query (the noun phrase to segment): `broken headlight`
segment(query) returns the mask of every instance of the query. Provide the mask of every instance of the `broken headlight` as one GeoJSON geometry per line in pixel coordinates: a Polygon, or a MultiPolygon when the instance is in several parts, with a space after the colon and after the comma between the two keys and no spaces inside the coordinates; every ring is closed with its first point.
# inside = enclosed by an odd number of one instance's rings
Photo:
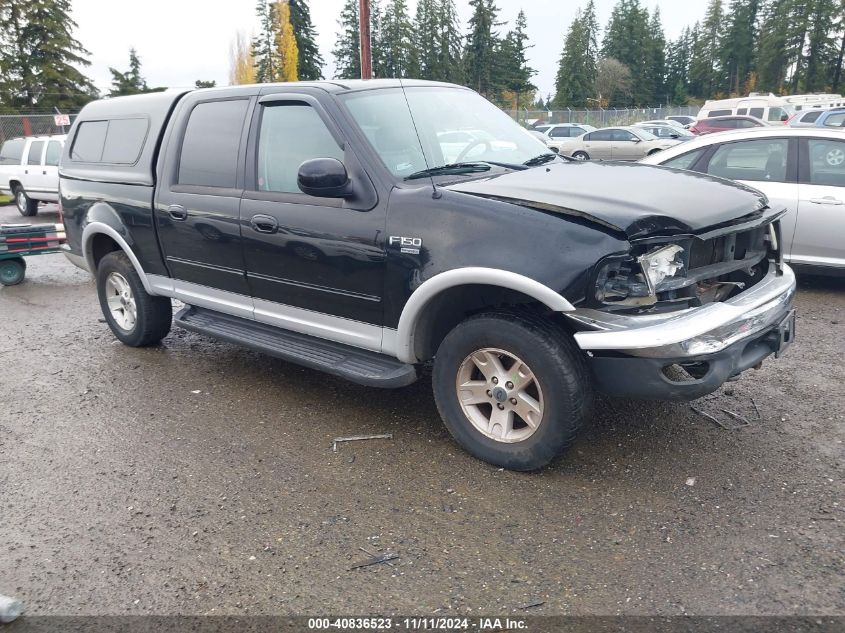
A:
{"type": "Polygon", "coordinates": [[[656,247],[636,257],[632,256],[616,257],[605,261],[596,274],[596,297],[601,303],[627,305],[649,305],[656,302],[660,284],[666,279],[685,276],[686,270],[681,254],[685,250],[680,246],[672,244],[656,247]]]}

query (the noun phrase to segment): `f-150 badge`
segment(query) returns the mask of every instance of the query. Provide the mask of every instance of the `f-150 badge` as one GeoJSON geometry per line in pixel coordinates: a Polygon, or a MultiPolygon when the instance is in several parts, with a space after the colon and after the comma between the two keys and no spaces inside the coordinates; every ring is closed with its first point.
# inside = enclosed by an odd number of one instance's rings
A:
{"type": "Polygon", "coordinates": [[[400,253],[418,255],[422,246],[422,239],[414,237],[389,236],[389,246],[400,246],[400,253]]]}

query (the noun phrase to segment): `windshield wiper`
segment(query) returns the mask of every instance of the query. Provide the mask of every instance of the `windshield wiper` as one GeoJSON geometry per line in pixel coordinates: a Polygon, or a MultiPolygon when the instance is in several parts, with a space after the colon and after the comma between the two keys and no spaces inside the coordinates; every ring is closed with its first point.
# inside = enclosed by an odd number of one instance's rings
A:
{"type": "Polygon", "coordinates": [[[491,168],[490,164],[483,162],[458,162],[430,168],[415,172],[406,177],[405,180],[417,179],[430,176],[448,174],[455,174],[476,173],[489,171],[491,168]]]}
{"type": "Polygon", "coordinates": [[[541,165],[551,161],[559,156],[559,154],[553,153],[545,153],[534,157],[524,162],[523,165],[530,167],[541,165]]]}

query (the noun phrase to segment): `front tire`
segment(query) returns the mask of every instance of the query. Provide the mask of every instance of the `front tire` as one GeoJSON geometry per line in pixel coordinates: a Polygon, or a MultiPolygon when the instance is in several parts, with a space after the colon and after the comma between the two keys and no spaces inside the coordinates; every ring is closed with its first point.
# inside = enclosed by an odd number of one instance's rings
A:
{"type": "Polygon", "coordinates": [[[585,161],[590,159],[589,155],[586,152],[582,151],[577,151],[572,154],[572,157],[576,159],[577,160],[585,161]]]}
{"type": "Polygon", "coordinates": [[[100,305],[106,320],[115,337],[128,346],[141,347],[157,343],[167,335],[171,328],[172,316],[171,302],[169,298],[154,296],[147,293],[139,276],[126,254],[122,251],[114,251],[104,256],[100,262],[96,272],[96,283],[100,305]]]}
{"type": "Polygon", "coordinates": [[[10,286],[19,284],[24,280],[26,268],[26,261],[21,257],[3,260],[0,260],[0,284],[6,286],[10,286]]]}
{"type": "Polygon", "coordinates": [[[16,185],[14,192],[16,206],[20,214],[25,217],[33,217],[37,215],[38,211],[38,201],[29,198],[22,185],[16,185]]]}
{"type": "Polygon", "coordinates": [[[536,470],[545,466],[570,445],[589,416],[592,404],[592,387],[585,361],[568,334],[551,320],[527,313],[493,312],[473,317],[461,323],[449,333],[439,347],[434,363],[433,385],[436,404],[446,426],[457,442],[472,455],[495,465],[518,471],[536,470]]]}

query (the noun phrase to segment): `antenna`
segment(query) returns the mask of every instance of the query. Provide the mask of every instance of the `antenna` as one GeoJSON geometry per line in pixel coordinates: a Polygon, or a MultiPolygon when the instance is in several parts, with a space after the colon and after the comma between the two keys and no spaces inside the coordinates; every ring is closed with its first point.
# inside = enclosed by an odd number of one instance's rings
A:
{"type": "MultiPolygon", "coordinates": [[[[400,77],[399,82],[410,116],[413,128],[419,144],[423,160],[427,169],[430,169],[425,153],[425,149],[415,121],[414,114],[411,108],[404,85],[403,81],[400,77]]],[[[432,188],[432,198],[439,199],[442,195],[438,190],[432,177],[429,173],[429,177],[432,188]]]]}

